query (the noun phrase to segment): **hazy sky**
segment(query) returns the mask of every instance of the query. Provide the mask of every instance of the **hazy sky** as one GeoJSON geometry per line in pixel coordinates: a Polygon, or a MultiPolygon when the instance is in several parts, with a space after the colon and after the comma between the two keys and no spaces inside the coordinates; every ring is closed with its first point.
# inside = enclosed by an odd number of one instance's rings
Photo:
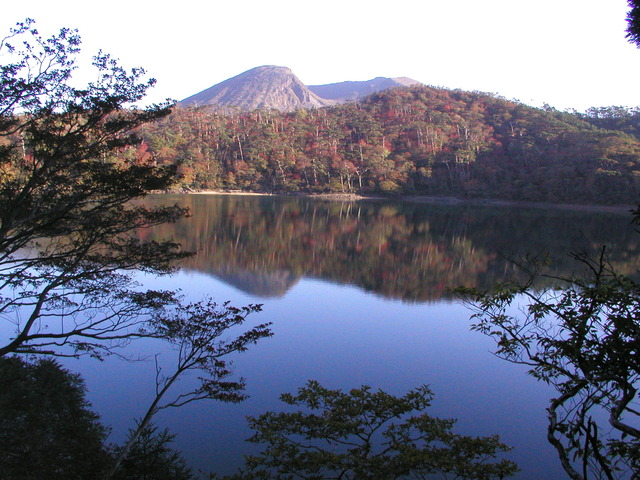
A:
{"type": "Polygon", "coordinates": [[[19,20],[34,18],[40,31],[51,33],[64,26],[80,29],[85,54],[92,55],[100,48],[118,58],[125,67],[143,66],[158,82],[149,98],[159,101],[167,97],[179,100],[259,65],[287,66],[307,85],[386,77],[406,76],[430,85],[492,92],[539,107],[544,102],[560,109],[611,105],[640,106],[640,50],[625,41],[626,0],[540,0],[533,2],[518,0],[394,0],[376,3],[369,0],[326,0],[310,2],[303,0],[187,0],[164,2],[141,0],[111,0],[107,2],[89,2],[85,0],[23,0],[3,3],[0,24],[3,33],[19,20]]]}

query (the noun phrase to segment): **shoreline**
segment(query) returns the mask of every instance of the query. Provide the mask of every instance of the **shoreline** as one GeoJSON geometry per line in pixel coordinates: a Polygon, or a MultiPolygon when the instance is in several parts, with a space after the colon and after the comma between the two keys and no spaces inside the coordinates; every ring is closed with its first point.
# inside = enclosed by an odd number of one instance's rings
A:
{"type": "Polygon", "coordinates": [[[635,205],[613,205],[579,204],[533,202],[493,199],[463,199],[455,197],[440,196],[410,195],[391,196],[336,193],[313,194],[299,193],[294,194],[251,192],[232,190],[228,191],[220,190],[192,190],[194,191],[168,192],[163,193],[173,193],[197,195],[223,195],[300,197],[313,198],[334,201],[360,201],[364,200],[383,201],[398,201],[425,204],[452,205],[463,205],[487,207],[519,207],[545,209],[555,209],[581,211],[589,211],[607,213],[630,214],[630,210],[639,207],[635,205]]]}

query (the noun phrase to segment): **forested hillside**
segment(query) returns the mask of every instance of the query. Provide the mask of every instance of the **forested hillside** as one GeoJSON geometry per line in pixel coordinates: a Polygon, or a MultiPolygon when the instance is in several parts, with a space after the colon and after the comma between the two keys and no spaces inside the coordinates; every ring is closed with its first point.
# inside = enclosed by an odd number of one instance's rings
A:
{"type": "Polygon", "coordinates": [[[628,122],[602,121],[596,112],[577,114],[537,109],[493,95],[419,86],[377,92],[358,103],[286,113],[258,110],[250,113],[223,114],[209,108],[177,108],[172,115],[142,129],[144,142],[134,154],[141,158],[154,157],[158,163],[182,161],[182,187],[192,189],[238,189],[250,191],[279,192],[445,195],[466,198],[489,198],[524,201],[615,204],[635,204],[640,193],[640,141],[628,122]]]}

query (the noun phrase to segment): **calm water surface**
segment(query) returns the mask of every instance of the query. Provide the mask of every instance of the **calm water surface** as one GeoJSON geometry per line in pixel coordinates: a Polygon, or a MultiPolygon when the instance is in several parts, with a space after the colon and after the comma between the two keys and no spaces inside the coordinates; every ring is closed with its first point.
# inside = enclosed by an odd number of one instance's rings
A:
{"type": "MultiPolygon", "coordinates": [[[[628,215],[517,208],[480,208],[381,202],[334,202],[293,198],[189,195],[157,197],[153,202],[177,202],[190,207],[194,216],[179,224],[141,233],[146,238],[173,238],[197,253],[178,274],[167,278],[139,277],[147,287],[180,288],[194,300],[206,295],[235,304],[262,303],[265,311],[249,319],[256,323],[273,322],[274,335],[233,360],[237,374],[246,378],[250,399],[238,406],[206,401],[159,414],[156,423],[177,433],[176,446],[196,469],[228,473],[234,470],[253,446],[243,441],[250,435],[244,417],[279,408],[278,394],[294,391],[312,378],[328,387],[347,389],[365,384],[399,395],[420,384],[429,384],[435,395],[431,415],[458,419],[457,432],[472,435],[499,434],[504,442],[514,447],[509,457],[521,466],[521,479],[564,478],[553,451],[545,439],[545,408],[552,391],[525,374],[525,369],[497,359],[490,353],[494,343],[469,329],[469,311],[451,299],[446,289],[459,285],[486,286],[519,274],[509,259],[548,252],[554,259],[553,274],[569,274],[574,266],[566,253],[609,245],[617,269],[630,274],[638,269],[638,235],[631,229],[628,215]]],[[[113,426],[112,440],[120,441],[134,417],[141,415],[153,394],[154,362],[129,363],[113,360],[100,364],[84,360],[67,364],[85,376],[94,408],[102,414],[105,423],[113,426]]],[[[151,342],[134,344],[141,354],[153,355],[159,346],[151,342]]]]}

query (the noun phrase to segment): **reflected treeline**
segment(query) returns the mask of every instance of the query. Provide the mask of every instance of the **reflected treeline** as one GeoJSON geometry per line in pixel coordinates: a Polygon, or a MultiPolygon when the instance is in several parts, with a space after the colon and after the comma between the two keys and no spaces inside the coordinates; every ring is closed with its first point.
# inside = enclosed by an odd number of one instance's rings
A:
{"type": "Polygon", "coordinates": [[[192,217],[175,225],[165,225],[140,234],[148,238],[173,238],[198,255],[184,262],[187,268],[210,274],[251,294],[265,297],[282,295],[301,277],[314,278],[344,284],[350,284],[386,296],[411,301],[430,301],[448,297],[448,288],[463,285],[483,288],[524,274],[512,262],[528,256],[548,253],[553,260],[550,273],[561,276],[573,274],[577,265],[569,257],[569,252],[594,251],[607,244],[612,262],[621,273],[634,274],[638,267],[640,237],[632,228],[629,215],[545,209],[457,206],[381,201],[342,202],[306,198],[214,195],[156,196],[148,201],[179,203],[192,209],[192,217]]]}

